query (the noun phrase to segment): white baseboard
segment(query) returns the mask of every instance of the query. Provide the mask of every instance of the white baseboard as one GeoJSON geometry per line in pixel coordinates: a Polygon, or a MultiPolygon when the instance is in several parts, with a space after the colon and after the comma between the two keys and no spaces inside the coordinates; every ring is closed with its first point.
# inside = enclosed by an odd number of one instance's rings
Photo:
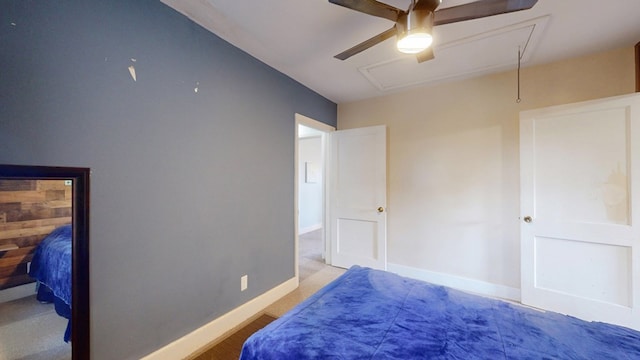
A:
{"type": "Polygon", "coordinates": [[[388,271],[404,276],[424,281],[457,289],[468,292],[520,302],[521,298],[520,289],[457,276],[449,274],[430,271],[396,264],[388,263],[387,267],[388,271]]]}
{"type": "Polygon", "coordinates": [[[303,228],[299,229],[298,232],[299,235],[302,235],[322,228],[322,224],[320,223],[318,224],[313,225],[303,228]]]}
{"type": "Polygon", "coordinates": [[[184,359],[213,341],[219,338],[229,331],[233,329],[257,314],[265,308],[298,287],[298,278],[294,277],[259,296],[225,314],[203,326],[146,356],[141,359],[142,360],[184,359]]]}
{"type": "Polygon", "coordinates": [[[6,289],[0,291],[0,303],[8,302],[11,301],[37,294],[36,293],[36,283],[30,283],[28,284],[22,285],[6,289]]]}

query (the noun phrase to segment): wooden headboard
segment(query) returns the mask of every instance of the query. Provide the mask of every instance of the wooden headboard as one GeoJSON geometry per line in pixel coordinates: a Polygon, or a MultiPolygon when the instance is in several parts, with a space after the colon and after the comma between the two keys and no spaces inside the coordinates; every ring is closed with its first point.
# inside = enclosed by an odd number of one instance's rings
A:
{"type": "Polygon", "coordinates": [[[63,180],[0,180],[0,290],[32,282],[35,281],[27,275],[27,267],[39,242],[54,229],[62,225],[71,224],[72,218],[72,187],[63,180]]]}

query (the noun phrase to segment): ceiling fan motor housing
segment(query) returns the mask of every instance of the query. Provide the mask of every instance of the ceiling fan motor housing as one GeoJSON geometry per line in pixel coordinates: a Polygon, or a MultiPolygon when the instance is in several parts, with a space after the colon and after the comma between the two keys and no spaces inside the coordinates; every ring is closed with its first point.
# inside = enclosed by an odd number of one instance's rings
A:
{"type": "Polygon", "coordinates": [[[422,9],[414,9],[405,14],[402,14],[399,18],[396,24],[397,35],[400,37],[415,32],[425,32],[431,33],[433,21],[433,11],[422,9]]]}
{"type": "Polygon", "coordinates": [[[415,3],[414,8],[417,8],[423,10],[435,11],[442,1],[440,0],[417,0],[415,3]]]}
{"type": "Polygon", "coordinates": [[[428,32],[430,35],[433,25],[434,12],[441,3],[441,0],[418,0],[416,1],[412,1],[411,7],[404,13],[399,16],[396,26],[397,33],[400,38],[414,32],[428,32]]]}

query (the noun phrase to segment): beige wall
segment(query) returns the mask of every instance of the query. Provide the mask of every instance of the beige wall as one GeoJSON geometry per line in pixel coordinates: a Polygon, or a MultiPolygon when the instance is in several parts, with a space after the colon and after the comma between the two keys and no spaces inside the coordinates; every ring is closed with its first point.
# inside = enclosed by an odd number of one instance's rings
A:
{"type": "Polygon", "coordinates": [[[519,161],[518,124],[520,111],[554,105],[625,94],[635,91],[634,62],[634,48],[624,48],[590,56],[523,69],[521,73],[521,103],[516,103],[516,71],[512,71],[458,82],[410,90],[404,93],[338,105],[338,129],[344,129],[384,124],[388,127],[388,262],[424,271],[447,274],[516,289],[520,287],[519,232],[519,161]]]}

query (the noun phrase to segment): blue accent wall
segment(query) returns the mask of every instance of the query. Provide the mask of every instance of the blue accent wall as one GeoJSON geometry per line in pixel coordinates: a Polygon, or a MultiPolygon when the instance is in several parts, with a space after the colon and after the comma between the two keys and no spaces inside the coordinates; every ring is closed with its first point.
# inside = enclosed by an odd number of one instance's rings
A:
{"type": "Polygon", "coordinates": [[[3,0],[0,4],[0,164],[91,167],[91,273],[92,359],[136,359],[160,348],[294,276],[294,116],[296,112],[336,126],[337,105],[236,48],[156,0],[63,0],[59,1],[3,0]],[[249,274],[249,290],[240,293],[240,276],[249,274]],[[135,68],[137,82],[129,75],[129,65],[135,68]]]}

